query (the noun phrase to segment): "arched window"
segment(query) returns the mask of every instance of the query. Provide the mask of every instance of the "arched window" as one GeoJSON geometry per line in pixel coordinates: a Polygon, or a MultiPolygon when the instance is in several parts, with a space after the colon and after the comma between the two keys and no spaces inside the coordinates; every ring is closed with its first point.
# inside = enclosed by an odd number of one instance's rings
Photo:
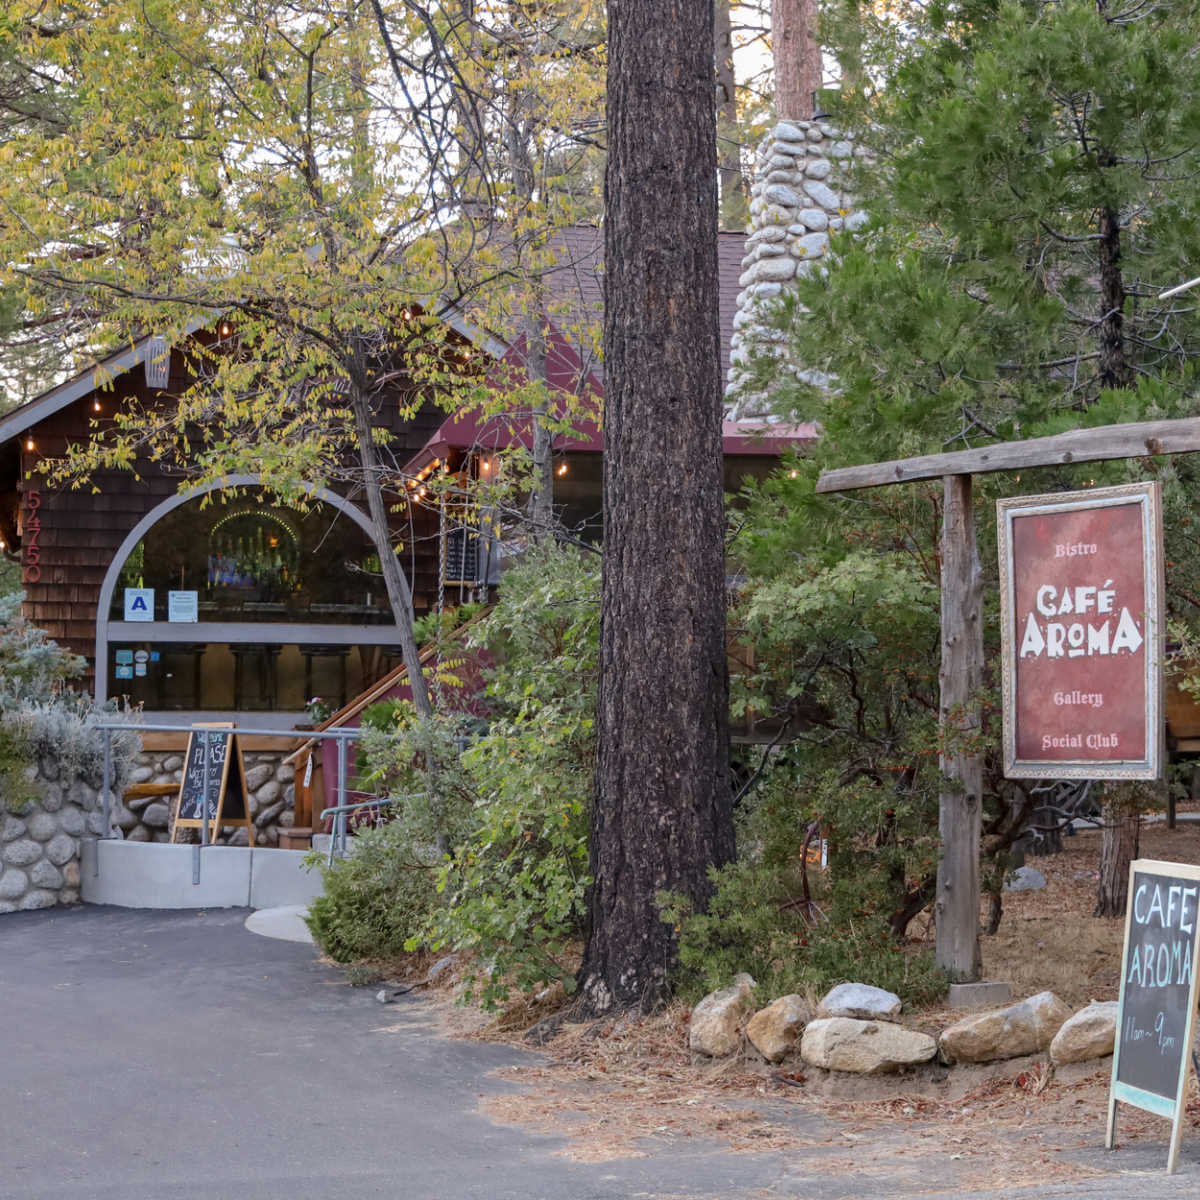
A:
{"type": "Polygon", "coordinates": [[[123,696],[151,711],[168,713],[259,712],[301,714],[316,696],[332,710],[359,692],[399,661],[396,633],[375,550],[356,509],[329,493],[300,508],[278,504],[257,486],[165,503],[140,524],[106,578],[107,607],[100,615],[97,644],[97,695],[123,696]]]}

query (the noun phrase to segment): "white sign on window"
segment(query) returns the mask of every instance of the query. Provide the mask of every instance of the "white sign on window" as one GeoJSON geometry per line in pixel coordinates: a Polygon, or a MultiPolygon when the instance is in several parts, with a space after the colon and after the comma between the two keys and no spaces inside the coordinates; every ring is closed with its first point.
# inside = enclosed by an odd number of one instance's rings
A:
{"type": "Polygon", "coordinates": [[[125,588],[124,611],[124,621],[154,621],[154,588],[125,588]]]}
{"type": "Polygon", "coordinates": [[[168,591],[168,621],[174,622],[194,623],[198,621],[198,591],[168,591]]]}

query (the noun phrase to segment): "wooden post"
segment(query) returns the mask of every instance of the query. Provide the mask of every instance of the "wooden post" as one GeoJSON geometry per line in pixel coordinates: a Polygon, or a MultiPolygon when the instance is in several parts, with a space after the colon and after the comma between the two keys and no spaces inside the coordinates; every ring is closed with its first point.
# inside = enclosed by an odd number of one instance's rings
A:
{"type": "MultiPolygon", "coordinates": [[[[972,480],[969,474],[944,476],[944,510],[941,549],[941,629],[940,718],[943,736],[960,733],[971,737],[979,731],[984,655],[982,621],[982,583],[972,503],[972,480]]],[[[953,745],[940,757],[941,770],[951,782],[939,798],[939,829],[942,845],[936,892],[936,961],[954,983],[978,980],[981,968],[979,930],[982,764],[978,755],[964,753],[962,747],[953,745]]]]}

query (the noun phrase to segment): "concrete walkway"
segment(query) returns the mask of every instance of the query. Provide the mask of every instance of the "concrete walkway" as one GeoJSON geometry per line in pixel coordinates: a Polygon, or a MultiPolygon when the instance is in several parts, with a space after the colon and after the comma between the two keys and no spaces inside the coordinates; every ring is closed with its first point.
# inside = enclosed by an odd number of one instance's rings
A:
{"type": "Polygon", "coordinates": [[[733,1154],[704,1144],[674,1148],[647,1141],[645,1158],[581,1165],[556,1156],[561,1139],[496,1125],[476,1113],[480,1098],[507,1088],[488,1074],[524,1056],[502,1045],[441,1040],[430,1027],[427,1004],[410,996],[383,1008],[368,988],[352,989],[304,943],[254,936],[245,930],[246,910],[164,912],[90,907],[0,917],[0,1200],[362,1200],[379,1197],[515,1200],[681,1200],[804,1197],[808,1200],[984,1195],[990,1198],[1194,1196],[1200,1176],[1200,1144],[1186,1134],[1181,1174],[1170,1180],[1160,1173],[1166,1150],[1140,1146],[1110,1157],[1094,1147],[1077,1153],[1106,1176],[1032,1191],[971,1193],[954,1188],[957,1155],[949,1152],[935,1173],[906,1171],[902,1131],[857,1143],[850,1164],[837,1126],[794,1106],[783,1106],[802,1137],[800,1148],[790,1154],[733,1154]]]}

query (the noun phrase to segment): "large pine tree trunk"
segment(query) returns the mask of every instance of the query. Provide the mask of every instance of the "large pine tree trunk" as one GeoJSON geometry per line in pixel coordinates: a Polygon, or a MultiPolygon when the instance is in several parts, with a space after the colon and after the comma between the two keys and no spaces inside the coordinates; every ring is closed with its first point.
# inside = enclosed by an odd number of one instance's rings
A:
{"type": "Polygon", "coordinates": [[[1130,864],[1138,855],[1140,827],[1140,810],[1136,786],[1127,784],[1109,784],[1103,808],[1103,825],[1097,901],[1094,915],[1100,917],[1120,917],[1125,915],[1130,864]]]}
{"type": "Polygon", "coordinates": [[[818,38],[818,0],[771,0],[771,38],[775,83],[775,114],[777,119],[808,119],[814,114],[814,94],[822,85],[821,55],[818,38]]]}
{"type": "Polygon", "coordinates": [[[716,245],[716,180],[712,0],[610,0],[607,110],[604,515],[601,664],[597,717],[598,753],[592,833],[588,939],[580,974],[583,1007],[594,1014],[625,1006],[651,1010],[666,1000],[676,947],[672,928],[659,918],[655,898],[662,889],[676,890],[702,906],[711,891],[706,868],[731,859],[734,850],[728,748],[721,420],[716,245]]]}
{"type": "Polygon", "coordinates": [[[714,7],[714,52],[717,93],[718,156],[722,223],[725,228],[744,227],[748,216],[748,192],[742,166],[730,4],[730,0],[716,0],[714,7]]]}

